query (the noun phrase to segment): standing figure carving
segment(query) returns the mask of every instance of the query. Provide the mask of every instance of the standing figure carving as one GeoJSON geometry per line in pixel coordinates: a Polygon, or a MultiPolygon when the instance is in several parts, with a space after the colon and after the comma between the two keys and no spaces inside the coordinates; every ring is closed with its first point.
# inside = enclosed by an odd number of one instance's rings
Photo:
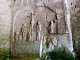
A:
{"type": "Polygon", "coordinates": [[[32,34],[33,29],[32,28],[32,19],[29,23],[29,26],[27,26],[28,28],[27,36],[27,40],[32,41],[33,41],[32,34]]]}
{"type": "Polygon", "coordinates": [[[25,41],[26,41],[26,37],[27,33],[26,34],[27,31],[26,24],[22,24],[21,30],[22,36],[22,40],[25,41]]]}
{"type": "Polygon", "coordinates": [[[38,40],[42,39],[41,38],[41,24],[39,20],[37,27],[37,28],[38,40]]]}
{"type": "Polygon", "coordinates": [[[15,32],[15,36],[14,38],[17,42],[19,39],[19,32],[17,32],[19,31],[15,32]]]}
{"type": "Polygon", "coordinates": [[[47,47],[45,48],[49,48],[49,45],[48,36],[44,36],[44,45],[47,47]]]}
{"type": "Polygon", "coordinates": [[[51,21],[51,27],[50,31],[51,29],[50,33],[56,33],[56,22],[55,21],[51,21]]]}

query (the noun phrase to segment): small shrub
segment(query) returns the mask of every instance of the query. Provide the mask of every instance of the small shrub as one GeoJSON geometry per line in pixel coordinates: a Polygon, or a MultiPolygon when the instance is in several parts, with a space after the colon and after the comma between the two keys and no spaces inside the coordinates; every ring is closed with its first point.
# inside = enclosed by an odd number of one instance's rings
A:
{"type": "MultiPolygon", "coordinates": [[[[54,50],[50,52],[48,52],[47,51],[46,56],[49,56],[50,60],[75,60],[72,54],[68,52],[67,52],[63,49],[64,50],[59,49],[58,50],[54,50]]],[[[47,59],[46,58],[46,60],[47,60],[47,59]]],[[[49,60],[49,59],[48,58],[48,60],[49,60]]]]}
{"type": "Polygon", "coordinates": [[[10,52],[0,52],[0,60],[6,60],[11,58],[10,54],[8,53],[10,52]]]}

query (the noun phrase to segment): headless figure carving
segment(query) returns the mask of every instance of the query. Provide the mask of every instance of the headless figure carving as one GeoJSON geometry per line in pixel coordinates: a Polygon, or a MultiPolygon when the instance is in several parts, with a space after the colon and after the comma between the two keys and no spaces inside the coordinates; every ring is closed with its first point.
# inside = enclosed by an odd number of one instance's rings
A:
{"type": "Polygon", "coordinates": [[[56,22],[54,21],[50,21],[49,24],[48,28],[47,26],[48,32],[49,33],[56,33],[56,22]]]}
{"type": "Polygon", "coordinates": [[[19,32],[17,32],[19,31],[15,32],[15,40],[18,41],[19,39],[19,32]]]}
{"type": "Polygon", "coordinates": [[[56,33],[56,22],[55,21],[51,21],[51,29],[50,33],[56,33]]]}
{"type": "Polygon", "coordinates": [[[44,43],[46,46],[46,48],[49,48],[49,45],[48,36],[45,36],[44,39],[44,43]]]}

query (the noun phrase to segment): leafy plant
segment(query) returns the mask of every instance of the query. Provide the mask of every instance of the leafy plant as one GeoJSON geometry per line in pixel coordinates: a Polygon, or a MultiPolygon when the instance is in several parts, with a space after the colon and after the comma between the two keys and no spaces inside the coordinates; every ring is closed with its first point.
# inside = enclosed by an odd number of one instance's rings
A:
{"type": "Polygon", "coordinates": [[[11,58],[10,53],[5,51],[4,52],[0,51],[0,60],[6,60],[11,58]]]}
{"type": "Polygon", "coordinates": [[[61,50],[61,49],[54,50],[50,52],[46,52],[45,60],[75,60],[73,56],[72,53],[69,52],[66,52],[66,50],[65,49],[61,50]],[[47,56],[48,56],[48,57],[47,56]],[[47,58],[46,57],[47,57],[47,58]]]}

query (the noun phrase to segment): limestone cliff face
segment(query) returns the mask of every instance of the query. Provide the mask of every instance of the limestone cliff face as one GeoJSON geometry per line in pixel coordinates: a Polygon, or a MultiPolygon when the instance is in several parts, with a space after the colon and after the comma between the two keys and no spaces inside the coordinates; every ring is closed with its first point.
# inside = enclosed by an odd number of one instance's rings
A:
{"type": "Polygon", "coordinates": [[[10,37],[11,31],[10,33],[11,29],[11,26],[12,18],[11,5],[11,1],[9,0],[0,0],[0,47],[1,49],[5,49],[6,50],[10,48],[10,37]]]}
{"type": "Polygon", "coordinates": [[[69,2],[71,14],[71,20],[72,30],[73,36],[74,46],[75,52],[76,52],[80,51],[80,1],[78,0],[73,0],[69,1],[69,2]]]}
{"type": "Polygon", "coordinates": [[[15,0],[14,2],[14,6],[12,11],[13,15],[13,21],[12,30],[12,34],[11,47],[12,55],[16,55],[32,53],[39,53],[40,47],[40,43],[41,39],[44,46],[42,46],[43,51],[50,51],[55,49],[55,47],[58,48],[63,47],[61,46],[68,48],[68,50],[72,52],[73,50],[72,36],[70,24],[70,15],[69,11],[70,12],[68,7],[69,5],[68,6],[68,1],[66,2],[62,0],[35,0],[15,0]],[[48,47],[47,45],[48,43],[48,47]]]}
{"type": "Polygon", "coordinates": [[[75,41],[76,47],[79,42],[80,37],[79,32],[80,28],[79,27],[80,22],[79,24],[80,17],[79,19],[80,15],[80,7],[79,0],[0,0],[0,48],[10,48],[10,43],[11,45],[11,51],[13,55],[26,54],[28,54],[27,51],[30,53],[39,53],[40,47],[40,41],[43,40],[43,42],[42,42],[44,46],[43,45],[44,50],[48,51],[52,50],[56,47],[59,47],[64,46],[68,48],[68,49],[72,51],[73,49],[73,42],[74,40],[74,43],[75,41]],[[49,48],[47,48],[46,44],[44,44],[48,41],[49,48]],[[72,42],[72,37],[73,39],[73,40],[72,42]],[[72,26],[72,30],[71,28],[72,26]]]}

